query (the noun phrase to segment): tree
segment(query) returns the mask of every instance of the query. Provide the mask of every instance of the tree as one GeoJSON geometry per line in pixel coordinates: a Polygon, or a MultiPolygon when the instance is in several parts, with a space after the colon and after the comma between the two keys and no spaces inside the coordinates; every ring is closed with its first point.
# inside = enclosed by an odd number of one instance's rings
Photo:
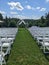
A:
{"type": "Polygon", "coordinates": [[[6,16],[4,24],[5,27],[8,27],[9,22],[7,16],[6,16]]]}
{"type": "Polygon", "coordinates": [[[12,20],[11,19],[9,26],[10,27],[16,27],[16,21],[12,20]]]}
{"type": "Polygon", "coordinates": [[[49,26],[49,12],[45,14],[47,15],[45,16],[46,18],[46,25],[49,26]]]}
{"type": "Polygon", "coordinates": [[[44,16],[42,16],[41,19],[42,24],[46,23],[45,22],[44,16]]]}
{"type": "Polygon", "coordinates": [[[40,20],[40,25],[41,27],[45,27],[46,26],[46,22],[44,16],[42,16],[40,20]]]}
{"type": "Polygon", "coordinates": [[[0,14],[0,20],[3,20],[3,17],[1,13],[0,14]]]}

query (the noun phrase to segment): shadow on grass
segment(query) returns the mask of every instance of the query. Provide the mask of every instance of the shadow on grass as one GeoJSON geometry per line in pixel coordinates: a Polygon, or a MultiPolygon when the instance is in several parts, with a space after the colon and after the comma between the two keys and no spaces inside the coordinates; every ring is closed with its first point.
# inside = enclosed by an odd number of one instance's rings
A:
{"type": "MultiPolygon", "coordinates": [[[[44,55],[48,62],[49,62],[49,53],[44,53],[42,48],[41,50],[40,47],[41,49],[41,45],[38,45],[38,46],[41,51],[44,55]]],[[[46,52],[49,52],[47,49],[46,52]]],[[[35,42],[38,44],[37,41],[35,42]]]]}
{"type": "Polygon", "coordinates": [[[9,58],[9,54],[5,56],[5,58],[6,62],[7,62],[9,58]]]}
{"type": "Polygon", "coordinates": [[[48,61],[49,63],[49,53],[43,53],[45,57],[48,61]]]}

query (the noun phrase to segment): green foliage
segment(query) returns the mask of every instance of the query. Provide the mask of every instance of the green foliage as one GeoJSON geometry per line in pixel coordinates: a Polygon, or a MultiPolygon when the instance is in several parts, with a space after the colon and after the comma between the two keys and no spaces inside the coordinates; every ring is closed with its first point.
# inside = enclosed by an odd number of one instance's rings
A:
{"type": "Polygon", "coordinates": [[[29,23],[29,27],[31,27],[33,25],[31,21],[29,23]]]}
{"type": "Polygon", "coordinates": [[[34,25],[34,20],[32,19],[26,19],[24,20],[26,23],[28,28],[29,27],[30,27],[34,25]]]}
{"type": "Polygon", "coordinates": [[[7,15],[4,22],[4,26],[7,27],[8,27],[9,23],[9,18],[8,20],[7,15]]]}
{"type": "Polygon", "coordinates": [[[16,21],[12,20],[11,19],[9,26],[10,27],[16,27],[16,21]]]}
{"type": "Polygon", "coordinates": [[[3,20],[3,17],[1,13],[0,14],[0,20],[3,20]]]}
{"type": "Polygon", "coordinates": [[[46,15],[46,26],[49,26],[49,11],[46,15]]]}
{"type": "Polygon", "coordinates": [[[3,23],[0,23],[0,27],[3,27],[3,23]]]}

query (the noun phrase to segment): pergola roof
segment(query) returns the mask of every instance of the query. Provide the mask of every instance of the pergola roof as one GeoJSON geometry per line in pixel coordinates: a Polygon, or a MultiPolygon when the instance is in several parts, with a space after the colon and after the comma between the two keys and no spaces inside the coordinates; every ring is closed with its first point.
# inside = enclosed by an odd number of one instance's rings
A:
{"type": "Polygon", "coordinates": [[[21,20],[19,23],[20,26],[23,22],[25,26],[26,24],[24,20],[21,20]]]}

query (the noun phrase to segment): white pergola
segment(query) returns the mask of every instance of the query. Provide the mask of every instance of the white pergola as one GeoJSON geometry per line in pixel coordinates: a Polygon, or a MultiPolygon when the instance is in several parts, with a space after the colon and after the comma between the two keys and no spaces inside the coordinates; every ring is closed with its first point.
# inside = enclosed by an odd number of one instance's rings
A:
{"type": "Polygon", "coordinates": [[[17,24],[17,26],[21,25],[23,23],[25,25],[26,25],[25,21],[22,19],[20,19],[17,24]]]}
{"type": "Polygon", "coordinates": [[[25,26],[26,24],[24,20],[21,20],[19,23],[20,26],[23,22],[25,26]]]}

